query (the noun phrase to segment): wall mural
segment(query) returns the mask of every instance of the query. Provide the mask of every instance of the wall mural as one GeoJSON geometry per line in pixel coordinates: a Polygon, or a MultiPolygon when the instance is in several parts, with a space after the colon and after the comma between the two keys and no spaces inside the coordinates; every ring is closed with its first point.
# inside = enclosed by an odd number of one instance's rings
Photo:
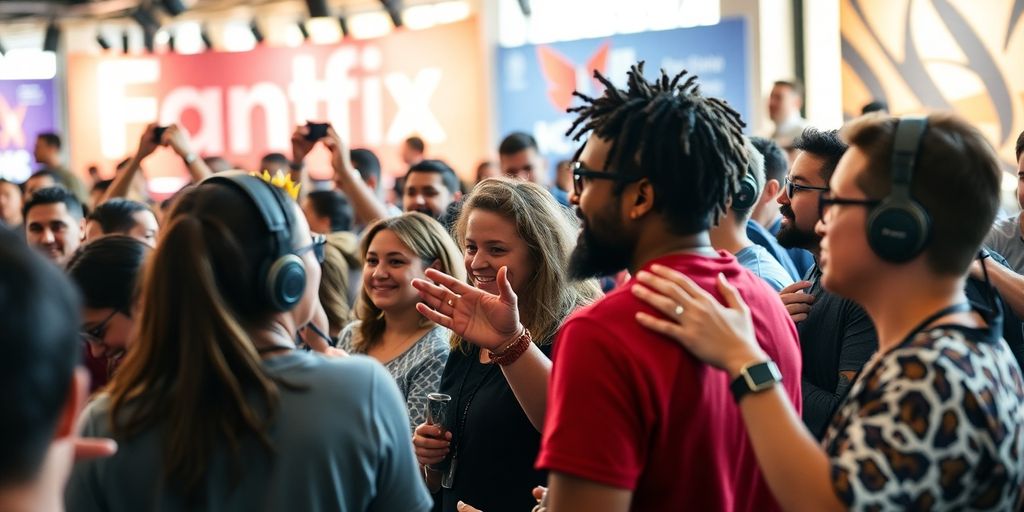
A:
{"type": "Polygon", "coordinates": [[[1004,161],[1015,170],[1014,143],[1024,124],[1024,0],[841,0],[841,36],[844,115],[847,119],[859,115],[863,106],[873,100],[885,100],[893,114],[941,110],[952,110],[968,119],[986,135],[1004,161]]]}

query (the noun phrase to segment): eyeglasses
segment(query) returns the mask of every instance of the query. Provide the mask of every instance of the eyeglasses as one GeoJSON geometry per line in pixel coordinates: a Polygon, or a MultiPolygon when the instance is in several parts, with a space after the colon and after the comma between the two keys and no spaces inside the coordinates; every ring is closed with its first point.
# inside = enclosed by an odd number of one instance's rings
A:
{"type": "Polygon", "coordinates": [[[573,180],[574,192],[576,196],[580,196],[584,188],[584,178],[593,179],[603,179],[626,183],[631,183],[639,180],[643,177],[637,176],[632,176],[616,173],[597,171],[586,168],[581,161],[574,161],[571,165],[573,176],[573,180]]]}
{"type": "Polygon", "coordinates": [[[827,219],[832,205],[845,205],[864,206],[869,208],[873,208],[880,204],[881,200],[857,199],[849,199],[832,196],[828,196],[823,191],[819,198],[819,218],[823,225],[827,223],[827,219]]]}
{"type": "Polygon", "coordinates": [[[104,344],[104,338],[108,324],[111,320],[120,310],[114,309],[106,318],[93,328],[85,331],[80,332],[81,339],[90,344],[96,345],[100,345],[104,344]]]}
{"type": "Polygon", "coordinates": [[[301,255],[311,250],[313,251],[318,263],[323,263],[325,259],[325,255],[326,235],[313,233],[312,236],[312,243],[306,246],[299,248],[294,251],[294,255],[301,255]]]}
{"type": "Polygon", "coordinates": [[[797,184],[791,181],[791,179],[787,176],[785,179],[785,188],[787,197],[791,199],[796,191],[827,191],[830,189],[827,187],[817,187],[797,184]]]}

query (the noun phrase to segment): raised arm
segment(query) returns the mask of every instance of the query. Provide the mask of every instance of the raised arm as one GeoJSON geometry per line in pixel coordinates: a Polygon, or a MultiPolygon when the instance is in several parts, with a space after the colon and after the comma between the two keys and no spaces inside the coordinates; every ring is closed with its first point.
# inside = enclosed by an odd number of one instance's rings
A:
{"type": "MultiPolygon", "coordinates": [[[[357,219],[363,224],[367,225],[377,220],[388,216],[385,205],[372,188],[365,182],[351,163],[348,145],[338,135],[332,128],[328,128],[328,134],[322,140],[325,145],[331,152],[332,156],[331,161],[334,172],[334,182],[336,186],[350,201],[357,219]]],[[[306,128],[300,127],[298,133],[306,128]]]]}
{"type": "Polygon", "coordinates": [[[156,150],[160,144],[155,138],[156,123],[150,123],[144,130],[141,136],[138,148],[129,163],[121,173],[116,176],[108,189],[99,202],[101,204],[109,199],[121,197],[126,197],[130,190],[133,182],[140,170],[142,161],[156,150]]]}
{"type": "Polygon", "coordinates": [[[198,182],[213,174],[203,159],[199,158],[197,153],[193,152],[190,146],[187,133],[176,124],[172,124],[165,130],[161,139],[162,144],[166,145],[172,148],[178,156],[182,158],[186,165],[193,184],[198,182]]]}

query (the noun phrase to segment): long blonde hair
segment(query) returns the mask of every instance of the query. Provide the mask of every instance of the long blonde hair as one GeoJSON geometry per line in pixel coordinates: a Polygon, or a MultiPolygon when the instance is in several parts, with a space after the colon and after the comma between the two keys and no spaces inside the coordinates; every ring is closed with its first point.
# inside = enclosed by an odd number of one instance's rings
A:
{"type": "Polygon", "coordinates": [[[329,332],[333,336],[343,329],[353,318],[353,308],[349,301],[349,288],[350,270],[359,265],[358,247],[354,234],[347,232],[337,232],[326,235],[325,258],[321,266],[322,270],[321,281],[319,292],[320,301],[328,318],[329,332]]]}
{"type": "MultiPolygon", "coordinates": [[[[364,234],[360,249],[361,255],[364,261],[370,245],[375,236],[385,230],[392,231],[399,241],[419,257],[425,268],[436,262],[438,270],[461,280],[466,280],[466,274],[459,250],[450,236],[435,219],[418,212],[409,212],[397,217],[382,219],[369,226],[364,234]]],[[[360,297],[357,308],[357,317],[361,320],[359,336],[353,336],[353,347],[356,352],[366,352],[380,341],[386,327],[383,313],[370,299],[364,287],[361,287],[360,297]]],[[[422,323],[426,326],[429,322],[424,318],[422,323]]]]}
{"type": "MultiPolygon", "coordinates": [[[[548,191],[534,183],[501,177],[487,179],[477,184],[467,198],[454,227],[454,234],[461,248],[465,249],[468,218],[473,211],[479,209],[497,214],[513,223],[520,238],[526,243],[535,270],[521,290],[516,290],[521,321],[530,331],[536,343],[545,344],[550,341],[567,315],[577,308],[592,302],[601,296],[601,290],[594,280],[574,282],[569,279],[567,269],[569,257],[575,246],[578,222],[569,209],[559,205],[548,191]]],[[[452,336],[452,347],[465,350],[467,346],[460,336],[452,336]]]]}
{"type": "Polygon", "coordinates": [[[242,476],[238,453],[242,440],[252,434],[271,457],[274,452],[269,433],[279,399],[279,385],[285,385],[267,374],[247,333],[249,329],[268,328],[276,315],[261,291],[260,269],[273,257],[273,240],[253,203],[238,190],[221,184],[202,184],[188,190],[176,202],[167,219],[168,223],[143,273],[141,303],[135,342],[109,386],[111,426],[116,439],[130,438],[157,429],[162,442],[163,478],[167,485],[184,496],[188,504],[199,500],[210,459],[222,445],[228,447],[234,479],[242,476]]]}

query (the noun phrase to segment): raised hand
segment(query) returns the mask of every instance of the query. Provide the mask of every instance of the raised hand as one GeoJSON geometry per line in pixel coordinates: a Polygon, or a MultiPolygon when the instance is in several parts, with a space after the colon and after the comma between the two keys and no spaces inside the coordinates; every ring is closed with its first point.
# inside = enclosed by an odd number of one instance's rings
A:
{"type": "Polygon", "coordinates": [[[155,123],[150,123],[144,130],[140,138],[139,145],[135,156],[136,160],[140,162],[155,151],[160,144],[161,143],[155,140],[155,131],[158,125],[155,123]]]}
{"type": "Polygon", "coordinates": [[[176,124],[171,124],[164,132],[161,138],[161,144],[171,147],[180,157],[184,158],[191,153],[191,150],[188,135],[184,130],[176,124]]]}
{"type": "Polygon", "coordinates": [[[297,164],[301,163],[312,149],[316,143],[316,141],[310,141],[305,138],[308,133],[308,126],[298,126],[293,133],[291,138],[292,148],[292,162],[297,164]]]}
{"type": "Polygon", "coordinates": [[[653,265],[650,272],[642,271],[637,275],[637,280],[644,285],[634,285],[632,289],[635,296],[647,303],[666,316],[669,320],[658,318],[643,312],[636,313],[636,319],[642,326],[676,340],[700,360],[736,375],[746,363],[766,358],[757,343],[749,309],[733,286],[720,274],[718,280],[718,287],[726,301],[727,306],[723,306],[718,300],[683,274],[665,267],[653,265]]]}
{"type": "Polygon", "coordinates": [[[427,269],[426,276],[434,282],[418,279],[412,281],[424,302],[417,304],[417,310],[428,319],[451,330],[468,341],[485,349],[496,351],[518,337],[524,329],[520,321],[516,296],[507,277],[507,266],[498,269],[497,280],[500,295],[490,294],[434,269],[427,269]]]}

